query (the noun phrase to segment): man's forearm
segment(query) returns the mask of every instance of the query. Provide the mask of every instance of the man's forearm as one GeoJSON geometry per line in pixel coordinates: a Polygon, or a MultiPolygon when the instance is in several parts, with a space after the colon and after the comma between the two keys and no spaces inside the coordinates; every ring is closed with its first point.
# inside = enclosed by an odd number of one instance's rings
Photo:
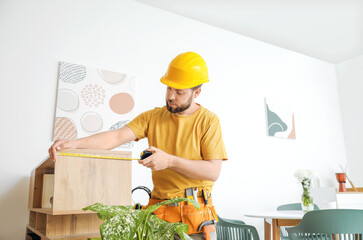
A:
{"type": "Polygon", "coordinates": [[[203,180],[216,181],[218,178],[220,173],[222,162],[222,160],[190,160],[175,156],[171,156],[170,159],[170,166],[169,168],[182,174],[192,178],[203,180]]]}
{"type": "Polygon", "coordinates": [[[117,147],[117,135],[115,131],[107,131],[109,132],[104,132],[98,133],[88,137],[80,138],[71,142],[70,143],[71,148],[88,149],[106,149],[108,150],[117,147]]]}
{"type": "Polygon", "coordinates": [[[63,140],[61,139],[54,142],[52,146],[48,150],[50,158],[55,161],[57,157],[57,152],[67,149],[104,149],[109,150],[128,142],[136,139],[136,136],[129,126],[125,126],[116,130],[103,132],[87,137],[82,138],[75,140],[63,140]]]}
{"type": "Polygon", "coordinates": [[[127,126],[117,130],[109,131],[98,133],[88,137],[80,138],[71,142],[71,148],[92,149],[104,149],[109,150],[119,146],[125,143],[130,141],[135,140],[136,137],[131,129],[127,126]]]}
{"type": "Polygon", "coordinates": [[[222,160],[217,159],[215,160],[191,160],[171,155],[151,145],[147,150],[153,152],[153,154],[147,158],[138,162],[142,165],[151,169],[152,170],[157,171],[169,168],[179,173],[192,178],[202,180],[216,181],[218,178],[221,170],[222,160]]]}

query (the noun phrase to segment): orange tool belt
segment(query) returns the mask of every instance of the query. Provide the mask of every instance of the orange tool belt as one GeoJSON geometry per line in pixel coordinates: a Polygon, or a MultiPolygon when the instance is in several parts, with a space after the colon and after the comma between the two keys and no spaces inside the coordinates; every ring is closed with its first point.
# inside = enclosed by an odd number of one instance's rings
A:
{"type": "MultiPolygon", "coordinates": [[[[215,232],[215,228],[214,225],[205,227],[198,232],[198,227],[205,221],[215,220],[218,221],[218,218],[214,207],[212,204],[212,200],[210,197],[207,206],[202,197],[198,197],[198,201],[200,205],[200,209],[198,211],[191,203],[183,202],[179,202],[178,206],[163,205],[153,213],[159,218],[168,222],[182,222],[188,225],[189,227],[188,235],[196,233],[205,232],[207,228],[209,232],[215,232]]],[[[149,199],[148,206],[153,205],[164,201],[166,200],[153,199],[149,199]]]]}

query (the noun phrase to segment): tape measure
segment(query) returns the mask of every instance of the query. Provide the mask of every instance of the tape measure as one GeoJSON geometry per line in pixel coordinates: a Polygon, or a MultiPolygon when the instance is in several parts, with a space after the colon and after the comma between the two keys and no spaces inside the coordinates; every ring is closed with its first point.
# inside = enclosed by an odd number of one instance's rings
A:
{"type": "Polygon", "coordinates": [[[62,156],[79,157],[91,158],[106,159],[123,160],[142,160],[152,155],[152,152],[150,151],[146,151],[146,150],[142,152],[140,156],[141,156],[140,159],[136,158],[126,158],[110,156],[104,156],[94,155],[84,154],[72,153],[58,152],[58,155],[62,156]]]}

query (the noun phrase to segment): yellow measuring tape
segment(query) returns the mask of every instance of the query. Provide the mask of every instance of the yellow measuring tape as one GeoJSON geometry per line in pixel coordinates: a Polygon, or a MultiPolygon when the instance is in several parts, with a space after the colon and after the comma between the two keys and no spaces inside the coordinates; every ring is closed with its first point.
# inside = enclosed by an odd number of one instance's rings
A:
{"type": "Polygon", "coordinates": [[[94,155],[84,154],[70,153],[58,152],[58,155],[63,156],[80,157],[91,158],[106,159],[123,160],[139,160],[141,159],[133,158],[125,158],[109,156],[104,156],[94,155]]]}

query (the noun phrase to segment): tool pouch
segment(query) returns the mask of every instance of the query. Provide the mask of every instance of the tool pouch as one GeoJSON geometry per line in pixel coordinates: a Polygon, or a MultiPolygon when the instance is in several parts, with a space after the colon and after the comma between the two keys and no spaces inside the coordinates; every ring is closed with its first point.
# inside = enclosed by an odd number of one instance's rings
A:
{"type": "MultiPolygon", "coordinates": [[[[168,222],[182,222],[188,225],[189,227],[188,235],[201,232],[203,231],[196,231],[203,221],[215,220],[218,221],[217,215],[214,207],[212,204],[212,198],[209,199],[209,204],[205,206],[203,198],[197,198],[200,205],[200,209],[198,210],[191,204],[188,205],[186,202],[180,202],[178,206],[172,206],[164,205],[157,209],[154,213],[157,217],[168,222]]],[[[150,198],[148,206],[156,204],[161,202],[165,200],[151,199],[150,198]]]]}
{"type": "Polygon", "coordinates": [[[166,206],[165,209],[165,221],[174,223],[175,222],[180,222],[182,221],[182,217],[180,213],[180,206],[166,206]]]}
{"type": "Polygon", "coordinates": [[[189,226],[188,235],[191,234],[199,232],[197,230],[200,225],[204,220],[207,215],[205,212],[205,208],[206,209],[204,204],[200,204],[200,209],[198,210],[192,205],[186,205],[182,206],[182,222],[188,225],[189,226]]]}

